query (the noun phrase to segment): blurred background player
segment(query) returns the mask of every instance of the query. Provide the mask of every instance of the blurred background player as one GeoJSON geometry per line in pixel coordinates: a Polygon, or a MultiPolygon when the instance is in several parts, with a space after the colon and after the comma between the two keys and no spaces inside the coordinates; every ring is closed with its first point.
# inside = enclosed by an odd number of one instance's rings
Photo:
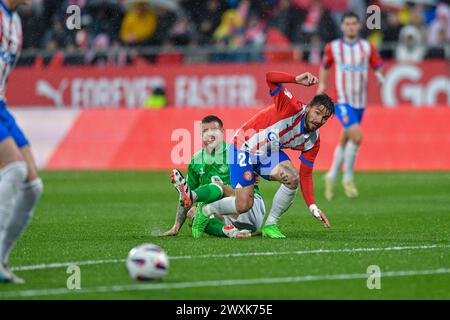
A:
{"type": "Polygon", "coordinates": [[[335,82],[337,94],[337,102],[335,106],[335,113],[344,129],[339,143],[335,150],[332,165],[325,177],[325,198],[331,200],[335,194],[335,182],[342,164],[344,164],[343,186],[346,196],[353,198],[358,197],[358,191],[354,182],[354,177],[353,173],[356,156],[361,143],[362,135],[360,124],[362,120],[366,104],[366,96],[369,66],[373,68],[379,85],[383,84],[383,76],[382,71],[383,61],[372,44],[365,40],[359,38],[361,27],[360,18],[354,12],[348,12],[343,15],[341,22],[341,29],[343,33],[343,38],[334,40],[326,45],[324,53],[323,63],[320,70],[320,82],[317,94],[325,93],[330,66],[335,65],[335,82]]]}
{"type": "Polygon", "coordinates": [[[22,44],[22,34],[20,17],[15,11],[19,5],[28,4],[29,0],[0,0],[0,47],[2,51],[0,59],[0,193],[0,282],[8,282],[23,283],[24,281],[12,273],[8,266],[8,256],[13,246],[29,222],[36,204],[43,190],[43,184],[38,175],[36,167],[28,141],[6,107],[5,95],[7,78],[16,63],[19,56],[22,44]]]}
{"type": "MultiPolygon", "coordinates": [[[[305,105],[295,99],[281,83],[295,83],[308,86],[318,83],[318,79],[308,72],[296,76],[280,72],[268,72],[266,78],[274,104],[262,110],[243,125],[236,134],[232,143],[227,150],[227,157],[230,170],[230,179],[231,185],[235,191],[235,196],[219,200],[220,210],[215,214],[241,214],[251,209],[254,203],[254,197],[255,171],[265,179],[279,181],[281,185],[274,198],[269,216],[262,230],[263,236],[273,238],[285,238],[284,234],[278,229],[277,223],[282,214],[292,205],[300,182],[303,196],[313,216],[322,221],[325,227],[330,226],[325,214],[317,207],[314,197],[312,175],[312,167],[320,145],[318,128],[322,126],[334,112],[334,106],[332,100],[326,95],[319,95],[313,98],[309,105],[305,105]],[[281,150],[287,148],[302,151],[301,158],[300,177],[288,156],[281,150]]],[[[208,218],[208,213],[199,211],[196,215],[192,228],[200,233],[205,229],[208,218]]]]}
{"type": "MultiPolygon", "coordinates": [[[[172,182],[179,193],[180,199],[175,222],[172,228],[165,232],[161,236],[172,236],[177,234],[187,218],[193,218],[197,209],[214,214],[215,210],[220,210],[219,204],[214,201],[235,194],[230,186],[229,169],[226,158],[226,144],[224,140],[224,130],[222,120],[216,116],[211,115],[203,118],[201,122],[201,129],[202,141],[205,147],[193,156],[189,165],[187,180],[182,176],[181,172],[176,169],[172,170],[172,182]],[[197,208],[191,207],[197,201],[197,208]]],[[[255,187],[255,201],[253,206],[248,212],[237,217],[227,216],[211,217],[208,221],[205,231],[208,234],[219,237],[240,238],[247,238],[261,227],[265,213],[265,205],[257,187],[255,187]]],[[[192,230],[195,239],[202,235],[192,230]]]]}

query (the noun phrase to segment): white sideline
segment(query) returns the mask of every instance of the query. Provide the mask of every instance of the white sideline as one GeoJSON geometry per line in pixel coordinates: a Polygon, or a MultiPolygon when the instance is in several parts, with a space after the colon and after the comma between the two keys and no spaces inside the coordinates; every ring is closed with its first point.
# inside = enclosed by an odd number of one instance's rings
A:
{"type": "MultiPolygon", "coordinates": [[[[316,254],[327,253],[348,253],[365,252],[388,251],[417,250],[425,249],[444,248],[450,248],[450,245],[438,245],[405,246],[384,247],[374,248],[356,248],[334,249],[322,249],[298,251],[264,252],[229,253],[221,254],[211,254],[191,256],[171,256],[169,260],[192,259],[219,258],[234,257],[263,256],[290,255],[316,254]]],[[[95,265],[102,264],[123,263],[126,259],[107,259],[105,260],[92,260],[69,262],[61,262],[23,266],[19,266],[11,268],[13,271],[17,271],[40,270],[45,269],[67,267],[71,265],[95,265]]]]}
{"type": "MultiPolygon", "coordinates": [[[[66,288],[43,289],[37,290],[7,291],[0,294],[0,298],[25,297],[30,297],[56,295],[75,293],[91,293],[114,292],[154,290],[178,289],[200,287],[233,286],[245,285],[268,284],[291,283],[334,280],[367,279],[369,274],[346,274],[324,275],[312,275],[293,277],[265,278],[241,279],[218,280],[190,282],[170,283],[143,284],[125,285],[102,286],[76,290],[70,290],[66,288]]],[[[390,271],[381,273],[381,277],[396,277],[426,275],[441,274],[450,274],[450,269],[446,268],[438,268],[440,269],[416,270],[390,271]]]]}

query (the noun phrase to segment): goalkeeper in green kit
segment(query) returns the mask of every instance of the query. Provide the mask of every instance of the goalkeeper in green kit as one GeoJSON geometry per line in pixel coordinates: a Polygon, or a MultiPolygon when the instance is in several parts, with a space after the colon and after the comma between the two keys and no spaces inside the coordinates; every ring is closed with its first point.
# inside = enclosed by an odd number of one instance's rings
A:
{"type": "MultiPolygon", "coordinates": [[[[180,171],[176,169],[172,170],[171,179],[174,186],[179,193],[180,199],[175,223],[172,228],[162,234],[162,236],[173,236],[177,234],[187,218],[194,218],[197,209],[208,213],[211,217],[208,222],[205,232],[213,236],[232,238],[251,238],[251,233],[257,231],[262,225],[265,213],[265,206],[257,186],[255,187],[253,207],[247,212],[238,216],[228,215],[214,217],[214,212],[221,203],[215,202],[221,198],[234,195],[234,190],[230,187],[229,174],[229,168],[226,157],[226,150],[227,146],[223,139],[224,130],[222,121],[218,117],[211,115],[201,119],[201,131],[204,148],[193,156],[189,165],[186,181],[180,171]],[[197,202],[197,207],[192,206],[197,202]]],[[[198,239],[201,235],[193,230],[193,237],[198,239]]]]}

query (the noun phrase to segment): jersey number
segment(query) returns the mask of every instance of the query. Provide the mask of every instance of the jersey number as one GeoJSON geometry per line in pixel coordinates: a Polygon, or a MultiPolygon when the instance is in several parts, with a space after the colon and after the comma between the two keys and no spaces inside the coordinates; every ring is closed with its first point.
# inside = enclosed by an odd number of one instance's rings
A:
{"type": "Polygon", "coordinates": [[[247,165],[252,165],[252,162],[250,156],[249,159],[248,164],[246,162],[246,154],[244,153],[240,153],[238,156],[239,160],[239,164],[242,168],[243,167],[247,165]]]}

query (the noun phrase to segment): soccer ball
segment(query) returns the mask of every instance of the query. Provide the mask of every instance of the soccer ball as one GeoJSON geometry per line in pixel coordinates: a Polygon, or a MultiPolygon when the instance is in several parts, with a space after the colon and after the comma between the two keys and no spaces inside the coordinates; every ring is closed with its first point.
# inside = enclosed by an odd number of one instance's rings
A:
{"type": "Polygon", "coordinates": [[[159,247],[153,244],[143,244],[134,248],[129,252],[126,263],[129,275],[133,279],[142,281],[147,280],[155,280],[163,278],[167,274],[169,267],[169,259],[165,252],[159,247]]]}

